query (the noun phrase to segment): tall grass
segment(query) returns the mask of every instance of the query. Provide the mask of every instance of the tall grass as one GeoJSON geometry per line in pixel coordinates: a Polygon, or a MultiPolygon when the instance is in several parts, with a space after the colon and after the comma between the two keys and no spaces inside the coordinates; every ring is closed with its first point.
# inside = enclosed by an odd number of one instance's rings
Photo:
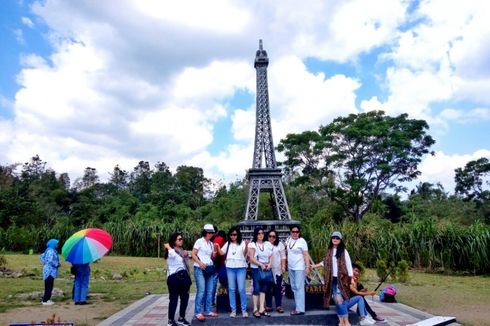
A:
{"type": "Polygon", "coordinates": [[[358,260],[369,267],[374,267],[377,260],[382,259],[389,263],[395,263],[403,259],[407,261],[412,267],[425,269],[433,271],[464,271],[476,274],[490,272],[490,227],[479,222],[466,226],[445,222],[439,222],[433,219],[415,220],[409,223],[392,224],[388,221],[380,219],[373,215],[368,215],[361,224],[345,222],[340,225],[334,224],[328,217],[320,218],[316,216],[304,223],[305,233],[311,247],[311,253],[315,261],[321,260],[330,239],[330,234],[334,229],[342,232],[349,252],[353,260],[358,260]]]}

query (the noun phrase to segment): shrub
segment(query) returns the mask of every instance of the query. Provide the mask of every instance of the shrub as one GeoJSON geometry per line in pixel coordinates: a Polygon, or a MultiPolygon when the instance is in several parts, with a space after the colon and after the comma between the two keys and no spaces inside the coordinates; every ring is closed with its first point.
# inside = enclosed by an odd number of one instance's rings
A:
{"type": "Polygon", "coordinates": [[[398,262],[396,269],[396,280],[400,282],[404,283],[408,282],[409,278],[408,269],[409,266],[406,260],[402,260],[398,262]]]}
{"type": "Polygon", "coordinates": [[[378,278],[379,281],[381,281],[387,277],[388,273],[389,273],[386,262],[384,260],[380,259],[379,258],[376,262],[376,271],[378,278]]]}

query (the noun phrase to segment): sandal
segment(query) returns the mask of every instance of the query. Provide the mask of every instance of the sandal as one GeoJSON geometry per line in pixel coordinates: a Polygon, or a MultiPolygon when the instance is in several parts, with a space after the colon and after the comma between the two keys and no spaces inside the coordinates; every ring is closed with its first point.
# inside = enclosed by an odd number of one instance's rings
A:
{"type": "Polygon", "coordinates": [[[274,310],[270,307],[265,307],[265,311],[267,312],[271,312],[274,310]]]}
{"type": "Polygon", "coordinates": [[[292,310],[294,311],[291,311],[290,315],[304,315],[304,312],[299,312],[301,311],[292,310]]]}
{"type": "Polygon", "coordinates": [[[278,313],[284,313],[284,309],[280,306],[281,307],[277,307],[276,310],[278,313]]]}
{"type": "Polygon", "coordinates": [[[206,320],[205,316],[202,314],[199,314],[195,315],[195,318],[200,321],[203,322],[206,320]]]}
{"type": "Polygon", "coordinates": [[[253,314],[254,317],[259,318],[261,317],[261,315],[259,311],[254,311],[253,314]]]}
{"type": "Polygon", "coordinates": [[[259,312],[261,316],[271,317],[271,315],[266,311],[262,311],[264,312],[259,312]]]}

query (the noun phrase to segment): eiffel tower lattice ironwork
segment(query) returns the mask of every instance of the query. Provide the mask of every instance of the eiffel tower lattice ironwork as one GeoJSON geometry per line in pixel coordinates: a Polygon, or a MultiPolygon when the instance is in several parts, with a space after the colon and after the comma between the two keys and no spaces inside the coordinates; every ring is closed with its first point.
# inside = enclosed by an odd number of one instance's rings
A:
{"type": "Polygon", "coordinates": [[[268,90],[267,71],[269,60],[267,56],[267,52],[263,49],[262,40],[259,40],[259,48],[256,53],[255,62],[254,66],[256,70],[256,86],[257,90],[256,99],[256,118],[255,139],[253,161],[253,166],[248,172],[249,191],[245,215],[245,221],[253,220],[257,220],[259,207],[259,197],[261,192],[269,192],[271,197],[271,203],[275,220],[290,221],[291,217],[288,206],[282,183],[282,170],[276,167],[276,161],[272,133],[268,90]],[[264,161],[265,167],[262,166],[264,161]]]}

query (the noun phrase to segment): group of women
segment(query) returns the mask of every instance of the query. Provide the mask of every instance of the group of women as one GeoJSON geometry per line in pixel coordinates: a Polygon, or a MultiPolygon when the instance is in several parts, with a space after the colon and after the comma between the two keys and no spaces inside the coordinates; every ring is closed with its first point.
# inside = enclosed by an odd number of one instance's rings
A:
{"type": "MultiPolygon", "coordinates": [[[[166,245],[169,272],[167,281],[170,301],[168,314],[169,326],[190,324],[184,319],[189,297],[189,290],[191,283],[187,262],[191,256],[193,263],[193,271],[196,284],[196,292],[194,314],[197,320],[204,321],[209,317],[218,317],[217,313],[212,310],[214,280],[217,276],[213,261],[219,256],[223,256],[225,260],[229,299],[231,311],[230,317],[235,318],[240,311],[243,317],[249,317],[247,310],[246,287],[247,268],[250,266],[252,282],[253,316],[257,318],[271,316],[273,297],[275,301],[275,308],[278,313],[285,313],[282,304],[282,275],[287,269],[295,303],[295,309],[289,313],[293,315],[303,315],[305,311],[305,280],[311,269],[307,243],[300,235],[300,227],[295,225],[290,228],[290,236],[285,243],[279,241],[278,234],[273,229],[266,234],[262,227],[255,228],[252,241],[243,240],[239,227],[233,227],[228,231],[226,243],[222,247],[212,241],[216,229],[210,224],[206,224],[202,230],[201,237],[195,242],[191,254],[182,249],[183,241],[182,233],[174,233],[166,245]],[[174,319],[179,296],[180,298],[180,315],[178,320],[174,319]],[[237,304],[237,296],[239,300],[239,308],[237,304]]],[[[342,235],[337,231],[333,233],[323,261],[313,267],[323,266],[326,288],[324,306],[329,307],[331,298],[333,298],[341,326],[349,326],[348,309],[357,303],[362,325],[366,317],[366,310],[362,296],[350,296],[350,283],[353,276],[351,259],[342,241],[342,235]]]]}

